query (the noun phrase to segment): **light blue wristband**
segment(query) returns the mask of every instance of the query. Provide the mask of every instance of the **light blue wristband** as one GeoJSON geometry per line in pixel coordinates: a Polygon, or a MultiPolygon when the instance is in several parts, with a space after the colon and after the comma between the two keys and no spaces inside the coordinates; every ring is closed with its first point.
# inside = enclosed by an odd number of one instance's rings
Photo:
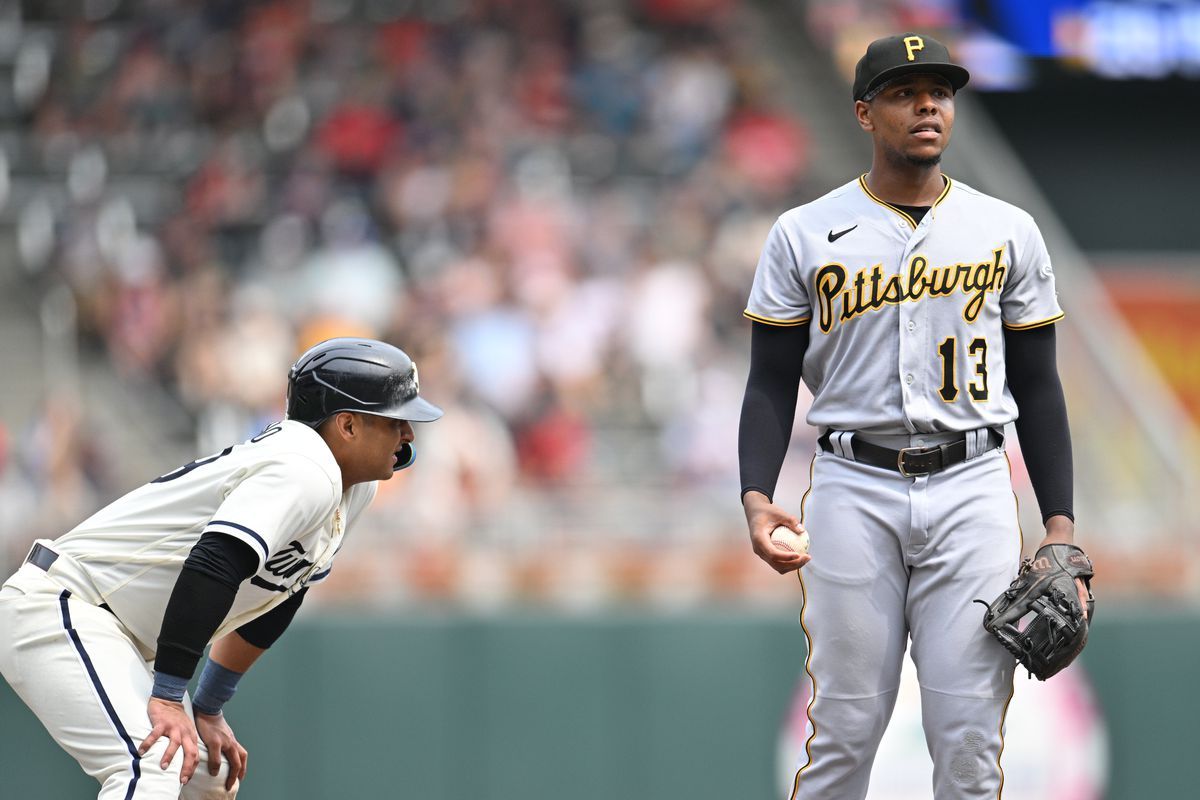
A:
{"type": "Polygon", "coordinates": [[[243,674],[229,669],[217,663],[209,658],[200,676],[192,704],[194,711],[213,716],[220,714],[223,706],[235,693],[237,685],[243,674]]]}
{"type": "Polygon", "coordinates": [[[168,674],[155,670],[151,696],[173,702],[181,703],[188,684],[189,679],[168,674]]]}

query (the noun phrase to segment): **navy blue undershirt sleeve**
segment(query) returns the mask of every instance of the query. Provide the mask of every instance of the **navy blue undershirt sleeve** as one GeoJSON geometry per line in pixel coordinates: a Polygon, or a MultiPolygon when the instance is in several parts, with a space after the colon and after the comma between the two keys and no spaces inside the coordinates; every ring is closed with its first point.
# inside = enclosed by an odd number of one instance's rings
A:
{"type": "Polygon", "coordinates": [[[739,425],[738,450],[742,497],[752,489],[772,498],[791,437],[803,361],[810,340],[810,324],[784,327],[752,322],[750,366],[739,425]]]}
{"type": "Polygon", "coordinates": [[[1057,368],[1055,326],[1051,324],[1027,330],[1004,330],[1005,362],[1008,387],[1018,406],[1019,415],[1016,426],[1026,467],[1044,521],[1052,516],[1061,515],[1073,519],[1073,461],[1071,439],[1064,395],[1057,368]]]}

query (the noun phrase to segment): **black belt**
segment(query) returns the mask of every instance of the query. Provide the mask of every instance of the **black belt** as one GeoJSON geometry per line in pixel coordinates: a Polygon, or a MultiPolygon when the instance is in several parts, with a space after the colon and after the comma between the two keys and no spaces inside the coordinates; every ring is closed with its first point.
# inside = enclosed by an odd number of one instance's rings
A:
{"type": "MultiPolygon", "coordinates": [[[[967,460],[966,437],[930,447],[910,447],[897,450],[876,445],[858,438],[853,439],[851,446],[854,461],[897,472],[907,478],[934,473],[967,460]]],[[[986,451],[1000,447],[1004,440],[1003,432],[989,427],[986,451]]],[[[830,440],[832,431],[827,431],[818,440],[819,446],[826,452],[834,453],[830,440]]]]}
{"type": "Polygon", "coordinates": [[[48,571],[58,558],[59,554],[53,551],[39,543],[35,543],[26,558],[26,562],[36,566],[44,571],[48,571]]]}
{"type": "MultiPolygon", "coordinates": [[[[25,561],[45,571],[49,570],[59,557],[59,554],[39,543],[35,543],[32,547],[25,561]]],[[[97,606],[113,614],[112,609],[105,603],[101,603],[97,606]]]]}

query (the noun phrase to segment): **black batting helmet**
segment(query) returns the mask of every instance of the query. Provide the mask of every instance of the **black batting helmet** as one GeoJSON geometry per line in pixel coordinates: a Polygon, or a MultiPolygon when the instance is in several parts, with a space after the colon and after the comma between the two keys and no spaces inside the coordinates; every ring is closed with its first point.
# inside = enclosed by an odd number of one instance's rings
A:
{"type": "Polygon", "coordinates": [[[444,415],[441,409],[418,396],[419,386],[417,369],[410,357],[397,347],[376,340],[356,338],[335,338],[319,343],[301,355],[289,371],[286,414],[288,418],[315,428],[335,413],[349,411],[417,422],[433,421],[444,415]]]}

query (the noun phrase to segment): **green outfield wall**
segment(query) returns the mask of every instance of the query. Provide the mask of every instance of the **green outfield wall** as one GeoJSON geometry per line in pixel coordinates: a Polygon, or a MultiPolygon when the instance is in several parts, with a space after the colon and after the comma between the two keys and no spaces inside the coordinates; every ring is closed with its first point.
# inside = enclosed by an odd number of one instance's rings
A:
{"type": "MultiPolygon", "coordinates": [[[[795,618],[732,615],[626,616],[390,617],[305,614],[245,679],[227,714],[251,755],[242,800],[304,800],[398,798],[425,800],[720,800],[775,797],[776,735],[805,653],[795,618]]],[[[1145,611],[1100,617],[1084,657],[1108,721],[1112,759],[1109,800],[1195,797],[1194,764],[1195,721],[1200,704],[1193,686],[1200,669],[1200,612],[1145,611]]],[[[97,788],[54,743],[6,685],[0,682],[0,799],[57,800],[94,797],[97,788]]]]}

